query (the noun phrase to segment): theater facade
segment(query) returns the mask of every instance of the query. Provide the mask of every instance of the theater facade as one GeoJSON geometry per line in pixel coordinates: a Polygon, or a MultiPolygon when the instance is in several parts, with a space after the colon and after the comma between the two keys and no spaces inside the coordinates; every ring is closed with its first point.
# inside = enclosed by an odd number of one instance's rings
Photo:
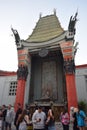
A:
{"type": "Polygon", "coordinates": [[[12,28],[12,31],[14,35],[15,41],[17,47],[18,59],[17,82],[17,89],[15,103],[15,110],[18,102],[22,103],[21,104],[23,108],[26,104],[27,104],[31,106],[32,107],[39,104],[46,107],[51,106],[55,109],[55,114],[59,115],[58,114],[57,111],[61,111],[62,108],[67,107],[69,111],[71,106],[73,106],[77,107],[77,96],[76,92],[75,75],[75,56],[76,52],[75,41],[75,36],[76,30],[75,26],[77,21],[77,14],[76,12],[75,16],[71,16],[67,30],[65,30],[62,28],[58,18],[55,11],[54,10],[54,14],[45,16],[43,18],[40,14],[39,20],[38,20],[34,29],[30,36],[25,40],[21,40],[17,30],[16,30],[12,28]]]}

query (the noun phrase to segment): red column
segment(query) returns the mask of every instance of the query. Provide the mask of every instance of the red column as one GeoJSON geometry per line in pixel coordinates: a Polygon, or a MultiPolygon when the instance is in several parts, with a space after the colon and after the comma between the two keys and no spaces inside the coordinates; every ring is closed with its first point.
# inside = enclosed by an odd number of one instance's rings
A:
{"type": "Polygon", "coordinates": [[[76,107],[78,106],[77,97],[76,89],[75,76],[75,61],[73,60],[75,60],[74,45],[74,40],[73,39],[68,41],[67,41],[60,44],[61,50],[63,55],[64,63],[64,69],[66,81],[66,86],[67,96],[68,110],[70,113],[70,107],[73,107],[71,106],[76,107]]]}
{"type": "Polygon", "coordinates": [[[17,109],[17,104],[20,103],[22,108],[24,107],[24,102],[25,90],[25,86],[27,85],[25,85],[28,73],[28,67],[26,65],[22,65],[22,63],[18,68],[17,73],[17,77],[18,81],[16,94],[15,107],[15,112],[17,109]]]}
{"type": "Polygon", "coordinates": [[[70,107],[73,107],[71,106],[76,107],[78,106],[77,99],[76,87],[75,82],[75,75],[73,74],[68,74],[64,75],[66,76],[66,85],[67,95],[68,107],[68,111],[70,111],[70,107]]]}
{"type": "Polygon", "coordinates": [[[23,109],[24,104],[24,100],[25,88],[25,82],[27,82],[23,79],[21,79],[19,80],[18,81],[16,94],[15,105],[15,112],[17,109],[17,104],[20,103],[23,109]]]}
{"type": "Polygon", "coordinates": [[[18,81],[17,84],[18,82],[17,86],[16,97],[15,102],[15,106],[14,107],[16,112],[17,108],[17,104],[20,103],[23,109],[24,105],[24,100],[25,88],[25,84],[27,79],[28,71],[28,67],[30,60],[30,58],[28,50],[25,46],[25,49],[22,45],[19,34],[18,34],[17,30],[16,30],[12,28],[11,29],[14,35],[16,44],[17,46],[18,59],[18,63],[17,78],[18,81]]]}

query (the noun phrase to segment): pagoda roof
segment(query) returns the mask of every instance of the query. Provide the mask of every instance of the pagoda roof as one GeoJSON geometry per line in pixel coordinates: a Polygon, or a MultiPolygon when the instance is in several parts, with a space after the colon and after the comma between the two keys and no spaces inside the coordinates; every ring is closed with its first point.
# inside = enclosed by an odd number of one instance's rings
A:
{"type": "Polygon", "coordinates": [[[60,36],[60,35],[64,33],[64,31],[60,24],[60,23],[57,16],[54,14],[52,15],[48,15],[44,17],[40,17],[37,23],[36,24],[36,25],[32,33],[27,39],[26,41],[28,42],[32,42],[30,43],[35,42],[33,43],[37,42],[36,43],[48,41],[55,38],[60,36]]]}

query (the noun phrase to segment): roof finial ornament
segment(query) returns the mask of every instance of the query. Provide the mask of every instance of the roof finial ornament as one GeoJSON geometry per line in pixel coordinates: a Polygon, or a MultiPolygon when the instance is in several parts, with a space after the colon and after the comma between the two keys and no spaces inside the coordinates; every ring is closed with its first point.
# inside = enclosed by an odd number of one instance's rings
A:
{"type": "Polygon", "coordinates": [[[69,32],[75,34],[76,31],[75,26],[75,25],[77,21],[78,9],[77,12],[76,11],[74,18],[72,15],[70,18],[68,29],[69,32]]]}
{"type": "Polygon", "coordinates": [[[42,14],[41,12],[39,15],[39,18],[41,18],[42,14]]]}
{"type": "Polygon", "coordinates": [[[18,31],[17,30],[12,28],[12,27],[11,25],[11,29],[14,35],[15,39],[16,45],[18,45],[20,41],[20,37],[18,31]]]}
{"type": "Polygon", "coordinates": [[[54,15],[56,15],[56,9],[54,7],[53,13],[54,11],[54,15]]]}

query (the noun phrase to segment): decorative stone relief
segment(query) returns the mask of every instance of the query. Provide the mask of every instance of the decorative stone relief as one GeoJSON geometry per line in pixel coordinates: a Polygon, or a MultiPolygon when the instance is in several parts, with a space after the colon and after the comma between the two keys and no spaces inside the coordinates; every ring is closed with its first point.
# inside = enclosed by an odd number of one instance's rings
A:
{"type": "Polygon", "coordinates": [[[27,66],[21,65],[18,67],[17,74],[17,78],[19,79],[17,80],[22,79],[26,80],[27,78],[28,73],[28,69],[27,66]]]}
{"type": "Polygon", "coordinates": [[[75,73],[75,65],[74,60],[70,59],[66,60],[64,60],[64,67],[65,73],[69,73],[70,74],[75,73]]]}
{"type": "Polygon", "coordinates": [[[40,98],[44,98],[57,99],[57,88],[56,73],[56,62],[54,61],[45,61],[44,63],[43,61],[42,70],[42,97],[40,98]]]}

